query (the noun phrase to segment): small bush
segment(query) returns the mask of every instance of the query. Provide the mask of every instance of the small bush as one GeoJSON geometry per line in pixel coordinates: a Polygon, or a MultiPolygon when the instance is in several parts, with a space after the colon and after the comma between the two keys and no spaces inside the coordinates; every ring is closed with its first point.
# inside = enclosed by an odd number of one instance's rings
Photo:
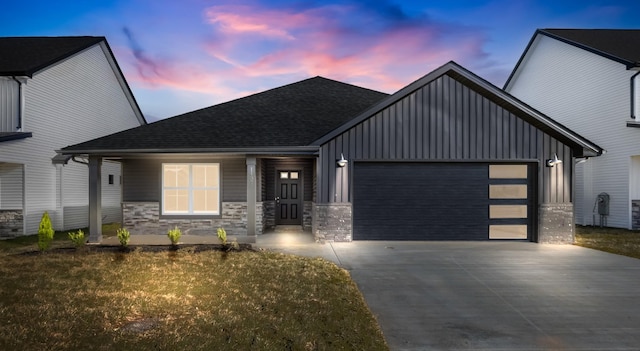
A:
{"type": "Polygon", "coordinates": [[[85,245],[86,242],[85,237],[85,233],[81,230],[76,231],[78,232],[69,232],[68,235],[69,238],[77,249],[85,245]]]}
{"type": "Polygon", "coordinates": [[[225,245],[227,244],[227,236],[226,232],[224,228],[218,228],[217,231],[217,236],[224,246],[225,245]]]}
{"type": "Polygon", "coordinates": [[[177,226],[173,228],[175,229],[170,229],[168,232],[168,236],[171,241],[172,246],[173,245],[177,245],[180,238],[182,234],[180,229],[177,226]]]}
{"type": "Polygon", "coordinates": [[[130,233],[127,229],[123,228],[119,228],[118,230],[117,228],[117,236],[121,246],[126,247],[128,246],[130,239],[130,233]]]}
{"type": "Polygon", "coordinates": [[[54,231],[52,227],[50,218],[46,210],[43,214],[41,221],[39,225],[38,234],[38,247],[40,251],[44,251],[49,248],[54,236],[54,231]]]}

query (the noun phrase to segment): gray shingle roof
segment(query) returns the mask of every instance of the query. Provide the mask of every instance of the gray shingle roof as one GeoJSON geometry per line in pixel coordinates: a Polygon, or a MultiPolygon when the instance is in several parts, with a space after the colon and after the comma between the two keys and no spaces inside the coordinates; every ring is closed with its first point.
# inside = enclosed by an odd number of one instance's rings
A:
{"type": "Polygon", "coordinates": [[[54,63],[70,56],[80,51],[104,40],[104,37],[78,36],[80,37],[0,37],[0,75],[5,76],[31,76],[36,72],[54,63]]]}
{"type": "Polygon", "coordinates": [[[72,146],[61,149],[65,153],[78,153],[129,152],[165,152],[190,150],[213,151],[217,149],[231,149],[293,147],[308,146],[317,139],[358,115],[358,114],[389,95],[387,94],[328,79],[319,76],[221,104],[198,110],[72,146]]]}
{"type": "Polygon", "coordinates": [[[539,32],[546,35],[582,48],[622,63],[630,67],[640,66],[640,30],[608,29],[540,29],[539,32]]]}

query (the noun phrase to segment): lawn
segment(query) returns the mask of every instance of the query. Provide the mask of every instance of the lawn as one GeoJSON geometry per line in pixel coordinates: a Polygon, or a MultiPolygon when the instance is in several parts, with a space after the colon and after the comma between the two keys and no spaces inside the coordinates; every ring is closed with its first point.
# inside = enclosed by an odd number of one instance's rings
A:
{"type": "Polygon", "coordinates": [[[585,226],[576,226],[575,244],[580,246],[631,257],[640,258],[640,232],[616,228],[605,228],[585,226]]]}
{"type": "MultiPolygon", "coordinates": [[[[0,286],[0,350],[343,350],[389,350],[380,330],[361,294],[347,272],[329,261],[263,251],[222,252],[218,251],[194,252],[193,248],[185,247],[175,251],[153,252],[112,252],[78,251],[37,253],[29,250],[36,245],[22,238],[18,243],[4,241],[0,247],[0,275],[2,279],[0,286]]],[[[60,233],[54,247],[66,246],[60,233]]]]}

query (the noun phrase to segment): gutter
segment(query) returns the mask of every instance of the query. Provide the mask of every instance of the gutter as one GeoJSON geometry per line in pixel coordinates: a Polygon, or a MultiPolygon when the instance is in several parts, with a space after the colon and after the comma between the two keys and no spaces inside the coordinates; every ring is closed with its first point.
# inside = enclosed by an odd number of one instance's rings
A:
{"type": "Polygon", "coordinates": [[[22,128],[22,82],[21,82],[14,76],[12,76],[12,78],[17,84],[18,82],[18,116],[16,130],[17,132],[21,132],[22,128]]]}
{"type": "Polygon", "coordinates": [[[194,155],[211,153],[215,153],[231,155],[243,155],[247,154],[264,155],[282,154],[285,155],[311,155],[316,154],[318,150],[318,146],[300,146],[296,147],[262,147],[240,148],[195,148],[173,149],[98,149],[56,150],[57,153],[65,155],[87,155],[91,154],[107,156],[136,155],[149,155],[153,154],[166,156],[173,155],[179,155],[190,154],[194,155]]]}

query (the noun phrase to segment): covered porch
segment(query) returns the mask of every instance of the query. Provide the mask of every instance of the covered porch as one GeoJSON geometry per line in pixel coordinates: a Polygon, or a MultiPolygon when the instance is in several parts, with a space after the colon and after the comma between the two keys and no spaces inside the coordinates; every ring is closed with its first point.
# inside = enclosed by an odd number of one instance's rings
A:
{"type": "MultiPolygon", "coordinates": [[[[230,237],[241,243],[255,243],[257,236],[275,232],[278,226],[289,226],[297,228],[302,232],[311,233],[315,195],[316,157],[308,155],[242,155],[200,154],[196,155],[153,155],[118,157],[123,166],[122,181],[123,185],[122,226],[131,232],[131,243],[139,241],[165,242],[167,231],[176,226],[181,229],[186,243],[218,243],[216,230],[221,227],[225,229],[230,237]],[[197,165],[216,165],[215,169],[218,174],[212,182],[217,202],[213,207],[217,213],[211,215],[167,213],[165,204],[166,196],[163,168],[166,164],[197,165]]],[[[89,242],[105,244],[118,238],[102,238],[101,163],[114,157],[90,155],[89,160],[89,242]]]]}

